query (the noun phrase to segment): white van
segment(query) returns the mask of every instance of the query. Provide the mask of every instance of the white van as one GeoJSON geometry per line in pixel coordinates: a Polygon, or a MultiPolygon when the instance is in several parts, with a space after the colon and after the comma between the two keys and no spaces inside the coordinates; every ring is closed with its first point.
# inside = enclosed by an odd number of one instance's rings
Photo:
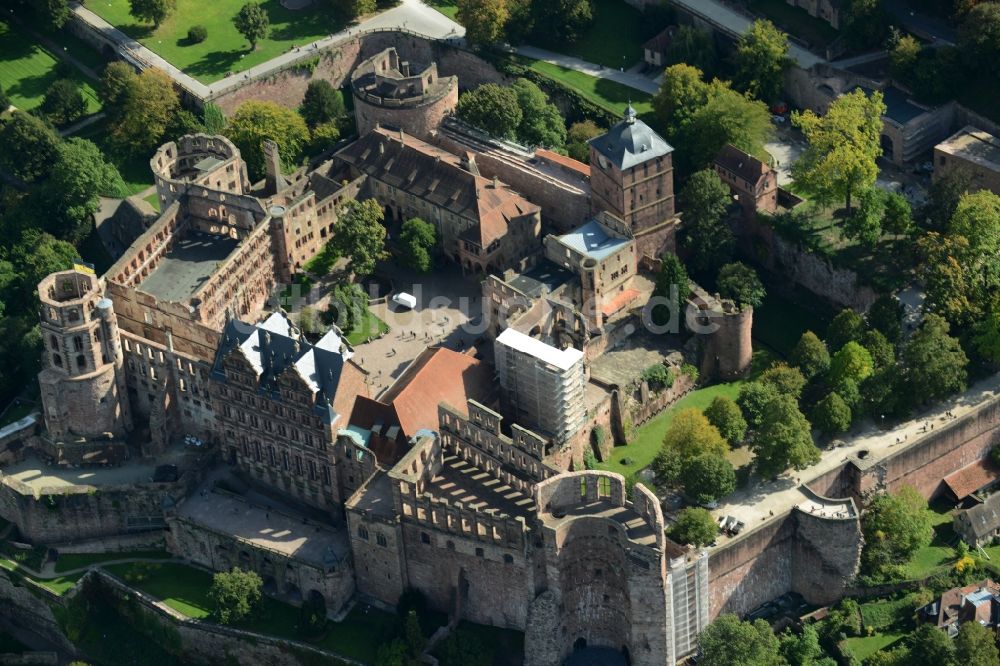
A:
{"type": "Polygon", "coordinates": [[[409,309],[412,309],[416,307],[416,298],[411,294],[404,292],[400,292],[392,297],[392,301],[396,304],[409,309]]]}

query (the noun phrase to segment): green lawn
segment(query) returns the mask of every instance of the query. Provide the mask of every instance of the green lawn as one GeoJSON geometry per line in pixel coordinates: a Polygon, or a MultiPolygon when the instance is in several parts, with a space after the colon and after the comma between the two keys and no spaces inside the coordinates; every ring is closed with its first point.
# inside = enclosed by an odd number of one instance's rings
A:
{"type": "Polygon", "coordinates": [[[357,346],[366,342],[368,338],[373,338],[377,337],[379,333],[386,333],[390,330],[388,324],[366,309],[363,317],[359,325],[355,327],[347,337],[348,343],[352,346],[357,346]]]}
{"type": "Polygon", "coordinates": [[[40,579],[30,575],[14,561],[0,556],[0,568],[13,572],[16,572],[25,578],[29,579],[42,586],[59,595],[63,595],[69,590],[82,578],[84,574],[80,573],[48,579],[40,579]]]}
{"type": "MultiPolygon", "coordinates": [[[[673,417],[679,410],[693,408],[704,410],[717,396],[725,396],[735,400],[745,379],[740,379],[732,382],[715,384],[690,392],[667,409],[651,419],[637,429],[634,437],[626,446],[615,446],[608,461],[598,462],[597,468],[627,475],[637,473],[652,463],[662,444],[664,435],[673,417]],[[628,465],[622,461],[627,458],[628,465]]],[[[750,378],[767,367],[773,359],[772,355],[765,350],[758,350],[754,355],[754,366],[750,374],[750,378]]]]}
{"type": "Polygon", "coordinates": [[[158,195],[156,192],[154,192],[143,199],[150,204],[156,212],[160,212],[160,203],[158,195]]]}
{"type": "Polygon", "coordinates": [[[889,631],[891,632],[878,633],[870,637],[853,637],[847,638],[844,642],[846,648],[850,654],[854,656],[858,663],[863,662],[869,656],[894,644],[908,635],[908,632],[896,631],[889,631]]]}
{"type": "Polygon", "coordinates": [[[750,0],[749,7],[752,11],[769,19],[779,27],[809,44],[811,48],[823,50],[839,36],[839,32],[824,21],[810,15],[802,8],[791,6],[783,0],[750,0]]]}
{"type": "Polygon", "coordinates": [[[453,20],[457,21],[457,4],[452,0],[429,0],[427,4],[442,14],[453,20]]]}
{"type": "Polygon", "coordinates": [[[652,35],[642,12],[621,0],[593,0],[594,19],[591,25],[575,42],[554,47],[542,44],[536,46],[578,57],[586,61],[617,69],[623,66],[627,69],[643,59],[642,43],[652,35]]]}
{"type": "Polygon", "coordinates": [[[166,551],[153,550],[151,551],[115,552],[101,553],[72,553],[60,554],[55,564],[55,572],[62,572],[110,561],[131,558],[161,559],[166,560],[173,556],[166,551]]]}
{"type": "Polygon", "coordinates": [[[227,72],[239,72],[264,62],[297,46],[301,46],[336,32],[346,26],[343,22],[334,18],[330,2],[318,1],[306,9],[295,11],[284,8],[278,0],[265,0],[261,3],[269,15],[270,31],[268,38],[259,43],[256,51],[250,51],[248,42],[237,31],[232,21],[246,0],[177,0],[175,10],[155,31],[150,24],[139,22],[129,15],[129,0],[101,0],[87,6],[103,18],[143,44],[175,66],[202,82],[207,83],[223,78],[227,72]],[[207,28],[208,38],[200,44],[189,44],[186,33],[195,24],[207,28]]]}
{"type": "Polygon", "coordinates": [[[530,68],[550,78],[560,82],[576,90],[585,98],[617,116],[621,116],[630,100],[640,116],[648,117],[652,115],[651,95],[610,80],[593,77],[583,73],[545,62],[522,59],[530,68]]]}
{"type": "Polygon", "coordinates": [[[929,509],[934,527],[935,535],[931,544],[916,551],[907,563],[905,567],[907,579],[922,579],[940,570],[948,568],[958,558],[955,550],[956,536],[952,527],[952,521],[951,508],[947,502],[935,502],[929,509]]]}
{"type": "MultiPolygon", "coordinates": [[[[46,91],[59,77],[56,68],[59,59],[16,26],[0,20],[0,85],[10,98],[13,105],[25,110],[29,110],[40,104],[46,91]]],[[[81,85],[82,92],[88,103],[88,112],[92,113],[100,110],[100,104],[95,91],[82,73],[72,68],[70,77],[81,85]]]]}
{"type": "Polygon", "coordinates": [[[186,565],[170,563],[157,564],[137,563],[107,565],[104,569],[121,578],[134,587],[161,600],[169,607],[189,617],[196,618],[205,618],[210,614],[212,605],[208,597],[208,592],[212,582],[212,574],[186,565]]]}

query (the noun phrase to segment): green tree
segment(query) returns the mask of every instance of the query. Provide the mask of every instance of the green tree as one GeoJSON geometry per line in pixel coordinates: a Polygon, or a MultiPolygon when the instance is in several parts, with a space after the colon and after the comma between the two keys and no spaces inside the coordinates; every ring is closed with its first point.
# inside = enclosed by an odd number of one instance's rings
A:
{"type": "Polygon", "coordinates": [[[37,180],[46,175],[57,154],[60,139],[43,121],[30,114],[20,111],[15,111],[6,122],[0,125],[0,168],[15,177],[29,183],[37,180]]]}
{"type": "Polygon", "coordinates": [[[909,392],[917,403],[942,398],[965,389],[967,376],[966,368],[968,359],[957,339],[949,335],[950,325],[941,317],[934,314],[926,314],[922,324],[912,336],[903,350],[902,355],[909,392]]]}
{"type": "Polygon", "coordinates": [[[839,197],[844,197],[847,212],[851,213],[853,193],[873,187],[878,173],[876,160],[882,153],[880,138],[883,124],[881,118],[887,110],[881,92],[876,91],[870,97],[859,89],[835,99],[824,116],[819,116],[808,110],[803,113],[792,113],[792,123],[803,131],[809,145],[792,167],[794,177],[822,202],[830,202],[839,197]]]}
{"type": "Polygon", "coordinates": [[[432,257],[430,252],[438,241],[435,226],[419,218],[412,218],[403,224],[400,236],[400,241],[403,253],[403,261],[412,268],[423,273],[429,272],[433,265],[432,257]]]}
{"type": "Polygon", "coordinates": [[[743,384],[740,388],[737,399],[737,403],[740,408],[749,427],[753,429],[759,429],[763,421],[765,407],[780,394],[774,385],[756,381],[751,381],[743,384]]]}
{"type": "Polygon", "coordinates": [[[265,9],[259,4],[255,2],[247,2],[233,19],[233,23],[237,30],[250,44],[251,50],[255,50],[259,41],[267,37],[270,29],[269,18],[265,9]]]}
{"type": "Polygon", "coordinates": [[[404,629],[408,652],[411,657],[415,659],[421,655],[425,647],[427,642],[424,636],[416,610],[410,610],[407,614],[404,629]]]}
{"type": "Polygon", "coordinates": [[[642,380],[646,381],[650,389],[655,391],[671,387],[674,381],[673,371],[662,363],[656,363],[644,370],[640,376],[642,380]]]}
{"type": "Polygon", "coordinates": [[[680,478],[684,460],[679,451],[669,448],[661,447],[651,464],[651,468],[657,476],[658,482],[666,486],[674,486],[680,478]]]}
{"type": "Polygon", "coordinates": [[[720,395],[715,397],[708,407],[704,411],[705,416],[731,446],[736,446],[744,440],[748,425],[738,405],[732,399],[727,396],[720,395]]]}
{"type": "Polygon", "coordinates": [[[50,202],[50,216],[45,226],[56,236],[76,241],[82,240],[92,229],[93,216],[99,208],[99,195],[123,197],[128,194],[125,184],[115,166],[106,162],[103,154],[95,144],[86,139],[71,138],[59,145],[56,159],[52,165],[49,178],[42,187],[46,201],[50,202]]]}
{"type": "Polygon", "coordinates": [[[829,349],[838,350],[848,342],[860,340],[865,326],[860,315],[851,309],[845,308],[835,316],[828,327],[826,339],[829,349]]]}
{"type": "Polygon", "coordinates": [[[128,89],[135,84],[138,75],[133,67],[124,61],[115,61],[106,65],[102,73],[97,92],[98,96],[105,107],[106,112],[119,109],[123,102],[123,96],[128,89]]]}
{"type": "Polygon", "coordinates": [[[319,125],[335,121],[344,116],[346,112],[343,97],[340,91],[335,88],[325,79],[313,79],[308,86],[301,105],[299,111],[309,128],[314,128],[319,125]]]}
{"type": "Polygon", "coordinates": [[[361,16],[373,13],[377,8],[377,4],[376,0],[332,0],[334,10],[338,15],[344,19],[351,20],[361,16]]]}
{"type": "Polygon", "coordinates": [[[857,342],[851,341],[846,344],[832,357],[829,373],[829,380],[832,385],[837,386],[847,379],[859,383],[872,374],[874,366],[871,354],[857,342]]]}
{"type": "Polygon", "coordinates": [[[1,114],[7,111],[11,105],[10,99],[7,94],[3,90],[0,86],[0,114],[1,114]]]}
{"type": "Polygon", "coordinates": [[[582,31],[593,22],[593,8],[591,0],[535,0],[531,5],[532,9],[533,29],[534,34],[543,38],[565,44],[571,44],[579,37],[582,31]]]}
{"type": "Polygon", "coordinates": [[[932,624],[921,624],[913,633],[910,638],[910,658],[909,665],[914,666],[956,666],[954,659],[955,655],[955,648],[951,640],[944,631],[940,630],[932,624]]]}
{"type": "Polygon", "coordinates": [[[262,581],[258,574],[252,571],[244,571],[236,567],[232,571],[215,573],[208,595],[214,606],[214,615],[221,624],[232,624],[237,623],[255,613],[261,602],[262,581]]]}
{"type": "Polygon", "coordinates": [[[71,11],[68,0],[31,0],[30,3],[43,20],[56,29],[62,28],[71,17],[71,11]]]}
{"type": "Polygon", "coordinates": [[[260,101],[249,101],[242,104],[229,120],[225,134],[239,148],[243,158],[246,162],[252,179],[261,178],[265,172],[265,160],[262,146],[265,140],[273,140],[278,146],[280,155],[285,165],[292,165],[297,163],[309,139],[308,129],[303,118],[293,111],[272,102],[260,101]]]}
{"type": "Polygon", "coordinates": [[[141,155],[160,145],[165,133],[179,107],[179,99],[171,80],[163,71],[150,67],[130,81],[118,97],[119,101],[118,107],[112,114],[109,130],[111,142],[119,152],[129,155],[141,155]]]}
{"type": "Polygon", "coordinates": [[[976,271],[966,259],[972,254],[969,248],[969,241],[963,236],[943,236],[935,232],[929,232],[917,242],[918,252],[923,258],[922,276],[926,294],[924,310],[939,314],[949,321],[962,325],[970,323],[983,314],[980,309],[981,305],[976,286],[976,271]]]}
{"type": "Polygon", "coordinates": [[[724,216],[732,200],[729,190],[713,169],[704,169],[693,174],[679,195],[684,218],[683,233],[681,242],[684,250],[689,253],[689,262],[696,271],[714,270],[729,260],[735,248],[735,237],[724,216]]]}
{"type": "Polygon", "coordinates": [[[872,329],[865,331],[860,342],[861,346],[868,352],[871,357],[874,371],[895,363],[895,348],[880,331],[872,329]]]}
{"type": "Polygon", "coordinates": [[[506,0],[457,0],[457,21],[466,28],[465,38],[470,45],[479,47],[492,45],[502,40],[509,15],[506,0]]]}
{"type": "Polygon", "coordinates": [[[874,653],[865,660],[864,666],[908,666],[911,664],[910,657],[910,650],[905,646],[898,646],[888,650],[884,649],[874,653]]]}
{"type": "Polygon", "coordinates": [[[719,499],[729,494],[735,489],[736,481],[735,471],[730,463],[724,457],[711,453],[705,453],[691,458],[683,462],[681,468],[681,475],[685,494],[694,501],[700,504],[706,504],[719,499]]]}
{"type": "Polygon", "coordinates": [[[666,65],[687,64],[705,72],[710,72],[715,68],[716,54],[712,33],[694,26],[680,25],[675,29],[666,53],[666,65]]]}
{"type": "Polygon", "coordinates": [[[882,223],[885,213],[885,203],[881,191],[873,187],[864,190],[858,195],[859,204],[845,220],[843,229],[845,237],[857,240],[863,245],[874,249],[882,235],[882,223]]]}
{"type": "Polygon", "coordinates": [[[875,370],[872,376],[865,380],[860,388],[863,398],[872,414],[878,416],[904,416],[910,404],[905,395],[905,391],[902,387],[902,376],[899,368],[895,363],[875,370]]]}
{"type": "Polygon", "coordinates": [[[882,193],[884,204],[884,215],[882,221],[882,228],[885,233],[900,235],[908,234],[912,228],[912,209],[905,197],[896,192],[882,193]]]}
{"type": "Polygon", "coordinates": [[[759,99],[770,102],[778,98],[782,89],[784,72],[790,63],[788,56],[789,47],[787,35],[765,19],[758,19],[752,23],[749,29],[738,39],[734,58],[736,65],[735,80],[737,87],[759,99]]]}
{"type": "Polygon", "coordinates": [[[733,299],[741,308],[752,307],[759,307],[766,296],[766,291],[755,270],[740,262],[733,262],[720,267],[717,280],[717,287],[720,295],[724,298],[733,299]]]}
{"type": "Polygon", "coordinates": [[[811,424],[801,412],[794,397],[787,395],[779,395],[765,406],[760,428],[754,438],[753,448],[756,455],[755,462],[758,472],[765,478],[776,477],[790,467],[800,471],[820,461],[820,452],[813,442],[811,435],[811,424]]]}
{"type": "Polygon", "coordinates": [[[571,124],[567,131],[566,149],[569,156],[585,164],[589,163],[589,152],[590,154],[589,140],[604,133],[603,129],[599,127],[591,120],[584,120],[571,124]]]}
{"type": "Polygon", "coordinates": [[[862,569],[870,574],[882,571],[887,567],[907,561],[913,553],[929,544],[933,536],[933,525],[926,501],[912,486],[903,486],[894,494],[883,493],[874,497],[862,517],[862,526],[864,537],[864,548],[862,554],[862,569]]]}
{"type": "Polygon", "coordinates": [[[866,319],[868,326],[882,333],[890,343],[895,344],[899,342],[902,332],[902,320],[904,312],[904,306],[894,295],[884,294],[877,297],[866,314],[866,319]]]}
{"type": "Polygon", "coordinates": [[[927,230],[942,232],[947,229],[957,208],[961,196],[970,190],[971,182],[971,176],[964,170],[955,170],[933,181],[928,192],[927,201],[921,210],[919,216],[923,220],[923,225],[927,230]]]}
{"type": "Polygon", "coordinates": [[[826,397],[816,404],[812,412],[812,421],[820,431],[828,435],[838,434],[846,431],[850,426],[852,419],[852,410],[837,392],[831,392],[826,397]]]}
{"type": "Polygon", "coordinates": [[[677,521],[670,529],[669,533],[671,538],[682,544],[688,544],[696,546],[706,546],[714,542],[718,533],[718,527],[710,512],[706,509],[689,507],[681,510],[678,515],[677,521]]]}
{"type": "Polygon", "coordinates": [[[566,141],[566,128],[560,112],[556,106],[550,103],[544,92],[534,83],[528,79],[518,78],[512,86],[517,99],[517,103],[522,113],[522,119],[517,130],[517,137],[523,143],[530,146],[541,146],[549,148],[562,148],[566,141]]]}
{"type": "Polygon", "coordinates": [[[810,379],[818,375],[823,374],[829,369],[831,358],[826,345],[813,331],[805,331],[791,352],[790,359],[791,363],[800,370],[806,379],[810,379]]]}
{"type": "Polygon", "coordinates": [[[797,400],[801,394],[807,382],[804,376],[798,368],[790,366],[783,362],[777,362],[762,372],[758,379],[760,383],[772,386],[778,394],[790,396],[797,400]]]}
{"type": "Polygon", "coordinates": [[[383,256],[386,230],[383,224],[384,211],[375,199],[367,199],[360,202],[351,200],[343,208],[335,226],[329,244],[339,255],[350,259],[350,271],[357,275],[369,275],[373,273],[377,261],[383,256]]]}
{"type": "Polygon", "coordinates": [[[847,0],[841,8],[841,32],[851,46],[861,49],[876,46],[885,40],[889,31],[889,19],[879,0],[847,0]]]}
{"type": "Polygon", "coordinates": [[[471,125],[499,138],[514,138],[523,118],[522,110],[519,106],[517,93],[513,89],[495,84],[483,84],[461,96],[456,110],[457,116],[471,125]]]}
{"type": "Polygon", "coordinates": [[[77,83],[69,79],[59,79],[52,84],[46,92],[40,107],[42,114],[51,122],[57,125],[67,125],[81,118],[87,112],[87,103],[83,96],[77,83]]]}
{"type": "Polygon", "coordinates": [[[698,640],[702,655],[699,664],[705,666],[783,666],[784,660],[781,655],[779,641],[766,621],[759,619],[752,622],[740,620],[736,615],[725,614],[720,616],[700,634],[698,640]]]}
{"type": "Polygon", "coordinates": [[[965,54],[970,62],[983,63],[995,62],[1000,56],[1000,3],[992,2],[984,2],[975,6],[966,14],[959,27],[958,42],[959,47],[965,54]]]}
{"type": "Polygon", "coordinates": [[[657,118],[665,128],[668,138],[675,139],[683,127],[688,124],[698,107],[706,102],[708,95],[708,84],[703,81],[703,73],[699,68],[685,63],[677,63],[666,68],[660,87],[652,102],[657,118]]]}
{"type": "Polygon", "coordinates": [[[969,255],[963,259],[967,262],[981,265],[984,259],[994,260],[1000,250],[1000,197],[988,190],[980,190],[975,192],[961,195],[954,214],[951,219],[949,233],[953,235],[960,235],[969,241],[969,255]]]}
{"type": "Polygon", "coordinates": [[[661,266],[655,281],[653,295],[656,299],[663,299],[663,303],[653,308],[651,314],[654,323],[658,325],[666,325],[670,323],[676,323],[679,331],[679,324],[683,320],[684,304],[691,291],[691,284],[684,266],[674,254],[670,253],[663,256],[661,266]]]}
{"type": "Polygon", "coordinates": [[[797,635],[790,630],[786,630],[780,638],[781,653],[789,666],[817,666],[817,662],[823,657],[823,650],[820,644],[819,635],[814,624],[803,624],[801,633],[797,635]]]}
{"type": "Polygon", "coordinates": [[[137,19],[152,22],[155,30],[165,20],[176,7],[176,0],[129,0],[130,6],[130,14],[137,19]]]}
{"type": "Polygon", "coordinates": [[[919,41],[910,35],[906,34],[897,39],[890,49],[890,70],[895,78],[904,81],[910,81],[913,74],[922,48],[919,41]]]}
{"type": "Polygon", "coordinates": [[[210,102],[206,102],[203,109],[203,117],[202,122],[206,132],[210,134],[223,134],[226,124],[226,118],[220,107],[215,104],[210,102]]]}
{"type": "Polygon", "coordinates": [[[332,122],[328,122],[317,125],[310,129],[310,139],[307,151],[310,154],[320,153],[329,148],[339,140],[340,136],[340,132],[336,124],[332,122]]]}
{"type": "Polygon", "coordinates": [[[1000,666],[1000,653],[997,648],[996,640],[992,632],[978,622],[963,622],[954,642],[955,652],[955,663],[964,665],[991,666],[1000,666]]]}
{"type": "Polygon", "coordinates": [[[409,660],[407,656],[407,647],[405,642],[400,639],[396,639],[388,643],[384,642],[379,645],[376,656],[375,666],[409,666],[409,660]]]}
{"type": "Polygon", "coordinates": [[[728,450],[728,446],[717,429],[712,425],[701,411],[695,408],[679,410],[671,421],[664,435],[663,447],[679,452],[682,458],[686,459],[706,453],[724,456],[728,450]]]}

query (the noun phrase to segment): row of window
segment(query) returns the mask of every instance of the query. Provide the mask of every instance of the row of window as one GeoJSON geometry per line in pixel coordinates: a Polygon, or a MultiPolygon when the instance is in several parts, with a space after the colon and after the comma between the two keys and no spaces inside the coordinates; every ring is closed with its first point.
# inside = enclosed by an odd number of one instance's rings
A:
{"type": "Polygon", "coordinates": [[[288,450],[280,450],[280,456],[273,445],[262,446],[261,442],[256,442],[252,445],[244,439],[242,449],[244,457],[261,464],[266,460],[271,467],[280,467],[284,472],[293,471],[300,476],[307,472],[310,482],[322,478],[323,485],[330,485],[332,476],[328,465],[317,465],[316,461],[312,460],[303,461],[302,457],[298,455],[290,455],[288,450]]]}

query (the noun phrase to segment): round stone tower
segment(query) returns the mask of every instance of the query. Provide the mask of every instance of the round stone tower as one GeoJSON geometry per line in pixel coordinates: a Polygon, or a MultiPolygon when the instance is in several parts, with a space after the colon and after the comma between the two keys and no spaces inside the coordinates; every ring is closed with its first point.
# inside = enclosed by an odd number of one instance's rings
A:
{"type": "Polygon", "coordinates": [[[112,302],[103,296],[99,279],[90,273],[72,270],[50,274],[39,283],[38,291],[41,304],[40,319],[43,342],[43,368],[39,376],[45,423],[50,438],[57,441],[104,438],[122,439],[132,427],[118,330],[112,302]]]}

